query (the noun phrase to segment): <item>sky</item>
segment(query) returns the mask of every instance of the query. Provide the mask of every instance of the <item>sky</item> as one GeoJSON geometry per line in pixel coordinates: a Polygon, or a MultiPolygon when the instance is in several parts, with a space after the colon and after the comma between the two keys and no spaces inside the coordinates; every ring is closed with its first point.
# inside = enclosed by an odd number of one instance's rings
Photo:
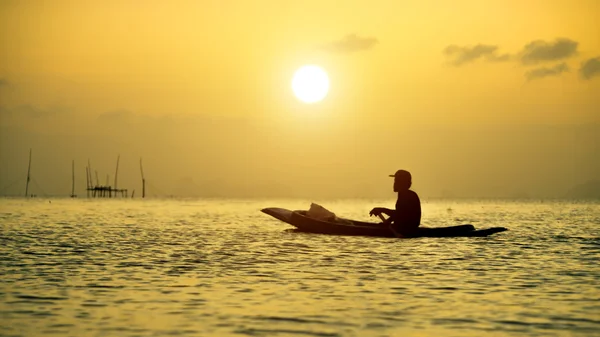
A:
{"type": "Polygon", "coordinates": [[[4,0],[0,2],[0,137],[0,195],[24,194],[29,152],[32,148],[32,191],[39,195],[69,195],[71,188],[71,162],[75,160],[76,194],[85,195],[85,168],[89,160],[101,183],[114,184],[116,160],[120,156],[118,187],[141,192],[139,162],[142,157],[150,196],[357,198],[394,198],[390,174],[403,167],[413,173],[413,189],[423,197],[561,197],[578,186],[600,181],[600,2],[595,0],[383,1],[234,1],[22,1],[4,0]],[[306,104],[295,98],[291,89],[292,73],[305,64],[319,64],[330,76],[330,94],[320,103],[306,104]]]}

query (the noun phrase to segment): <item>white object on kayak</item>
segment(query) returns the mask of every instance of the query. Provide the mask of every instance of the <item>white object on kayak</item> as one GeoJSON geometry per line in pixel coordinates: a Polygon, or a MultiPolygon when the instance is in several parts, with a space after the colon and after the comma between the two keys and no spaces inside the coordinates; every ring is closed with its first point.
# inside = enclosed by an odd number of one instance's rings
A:
{"type": "Polygon", "coordinates": [[[352,222],[338,217],[332,212],[320,205],[315,203],[311,203],[309,210],[306,212],[306,216],[310,218],[322,221],[338,223],[343,224],[352,224],[352,222]]]}

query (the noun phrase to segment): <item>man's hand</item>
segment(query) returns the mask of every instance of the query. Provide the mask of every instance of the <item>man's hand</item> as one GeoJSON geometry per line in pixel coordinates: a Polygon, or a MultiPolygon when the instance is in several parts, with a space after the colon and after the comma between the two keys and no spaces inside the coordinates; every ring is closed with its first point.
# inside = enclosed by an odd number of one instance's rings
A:
{"type": "Polygon", "coordinates": [[[371,216],[380,216],[381,214],[385,214],[387,213],[387,209],[382,207],[376,207],[372,209],[369,214],[371,216]]]}

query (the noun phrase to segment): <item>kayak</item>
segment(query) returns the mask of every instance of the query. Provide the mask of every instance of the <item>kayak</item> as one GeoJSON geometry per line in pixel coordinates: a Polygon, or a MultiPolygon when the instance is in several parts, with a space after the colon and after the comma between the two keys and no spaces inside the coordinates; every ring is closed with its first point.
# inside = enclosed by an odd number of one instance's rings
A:
{"type": "MultiPolygon", "coordinates": [[[[306,211],[300,210],[294,211],[282,208],[273,207],[261,209],[262,212],[291,225],[301,232],[335,235],[368,236],[377,237],[395,237],[394,233],[390,230],[388,226],[381,223],[366,222],[353,220],[342,218],[338,218],[334,221],[326,221],[313,218],[307,216],[306,211]]],[[[483,237],[508,230],[502,227],[496,227],[481,229],[477,229],[472,225],[468,224],[445,227],[419,227],[416,233],[410,238],[423,237],[483,237]]]]}

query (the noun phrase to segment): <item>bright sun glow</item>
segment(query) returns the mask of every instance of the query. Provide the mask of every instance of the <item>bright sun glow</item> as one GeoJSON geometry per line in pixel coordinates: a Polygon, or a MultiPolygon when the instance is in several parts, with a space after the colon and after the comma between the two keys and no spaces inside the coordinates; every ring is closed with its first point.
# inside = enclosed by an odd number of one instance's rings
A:
{"type": "Polygon", "coordinates": [[[321,67],[313,65],[307,65],[298,69],[295,73],[292,80],[292,89],[296,97],[304,103],[313,103],[318,102],[325,98],[329,90],[329,79],[326,72],[321,67]]]}

